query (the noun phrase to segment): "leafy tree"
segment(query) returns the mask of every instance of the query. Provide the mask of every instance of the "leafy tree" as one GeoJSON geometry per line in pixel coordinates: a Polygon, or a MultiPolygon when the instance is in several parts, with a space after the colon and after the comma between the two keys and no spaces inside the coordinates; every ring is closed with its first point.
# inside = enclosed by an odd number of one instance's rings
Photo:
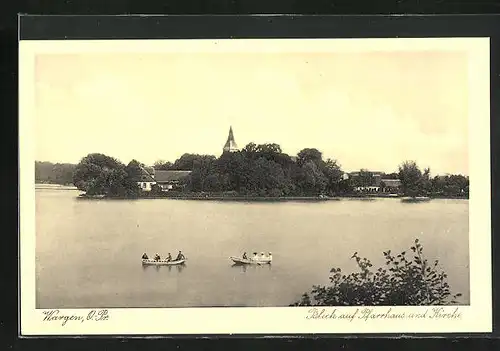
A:
{"type": "Polygon", "coordinates": [[[374,270],[370,260],[359,257],[357,252],[352,256],[356,261],[360,271],[355,273],[343,274],[341,268],[331,268],[330,286],[314,286],[311,292],[303,295],[300,301],[295,302],[290,306],[366,306],[389,305],[441,305],[457,303],[456,299],[462,295],[460,293],[452,295],[447,280],[447,274],[439,268],[437,259],[432,265],[423,255],[423,247],[416,238],[415,243],[411,248],[411,255],[404,251],[394,257],[389,250],[383,254],[386,261],[384,266],[374,270]]]}
{"type": "Polygon", "coordinates": [[[458,174],[459,175],[435,176],[430,182],[431,186],[431,190],[433,194],[452,197],[469,197],[469,178],[465,176],[458,174]]]}
{"type": "Polygon", "coordinates": [[[353,180],[350,178],[346,179],[342,179],[340,180],[338,185],[339,193],[342,194],[348,194],[353,192],[354,191],[354,187],[353,180]]]}
{"type": "Polygon", "coordinates": [[[355,182],[357,186],[364,187],[373,186],[374,182],[374,177],[373,173],[365,169],[361,169],[357,177],[355,177],[355,182]]]}
{"type": "Polygon", "coordinates": [[[262,191],[266,194],[271,194],[274,196],[280,196],[287,192],[287,182],[283,170],[279,164],[271,160],[269,160],[261,156],[255,163],[250,175],[247,185],[247,189],[256,192],[262,191]]]}
{"type": "Polygon", "coordinates": [[[116,197],[125,196],[137,196],[139,191],[136,181],[132,178],[137,175],[133,173],[139,167],[139,163],[135,160],[131,161],[127,167],[117,160],[107,155],[94,153],[84,157],[76,167],[73,176],[73,182],[77,188],[84,191],[89,195],[104,195],[116,197]],[[127,174],[127,170],[132,173],[127,174]]]}
{"type": "Polygon", "coordinates": [[[220,175],[217,173],[210,173],[204,178],[202,186],[204,191],[215,192],[219,192],[223,190],[223,182],[220,175]]]}
{"type": "Polygon", "coordinates": [[[327,179],[316,164],[311,160],[304,164],[302,168],[303,172],[303,177],[298,186],[302,188],[302,189],[305,194],[318,194],[323,193],[325,189],[327,184],[327,179]]]}
{"type": "Polygon", "coordinates": [[[103,154],[95,153],[85,156],[75,168],[73,176],[73,184],[79,189],[86,192],[90,190],[94,193],[99,194],[104,193],[105,184],[106,184],[106,173],[113,169],[124,167],[124,165],[114,158],[103,154]]]}
{"type": "Polygon", "coordinates": [[[340,166],[336,160],[328,159],[323,164],[322,170],[326,180],[326,189],[330,194],[334,194],[340,192],[340,183],[342,179],[343,173],[340,166]]]}
{"type": "Polygon", "coordinates": [[[404,161],[399,167],[399,178],[401,182],[402,191],[404,195],[415,197],[420,195],[423,193],[422,182],[422,172],[414,161],[404,161]]]}
{"type": "Polygon", "coordinates": [[[265,144],[261,144],[257,146],[256,151],[256,152],[261,154],[264,156],[268,155],[268,154],[272,155],[274,154],[278,154],[282,153],[281,147],[277,144],[273,143],[269,143],[265,144]]]}
{"type": "Polygon", "coordinates": [[[248,158],[254,158],[254,156],[257,152],[257,146],[255,143],[251,142],[252,143],[247,144],[241,151],[244,156],[248,158]]]}
{"type": "Polygon", "coordinates": [[[425,168],[421,178],[421,182],[420,186],[421,188],[421,192],[426,195],[430,193],[432,189],[432,184],[430,176],[430,168],[425,168]]]}
{"type": "Polygon", "coordinates": [[[223,153],[219,158],[216,163],[216,168],[218,172],[222,175],[224,175],[227,182],[223,190],[230,191],[235,191],[239,192],[242,185],[244,185],[250,171],[249,168],[249,164],[242,152],[229,152],[227,153],[223,153]]]}
{"type": "Polygon", "coordinates": [[[216,159],[215,156],[209,155],[205,155],[193,154],[185,153],[178,159],[175,162],[172,169],[189,171],[193,170],[195,162],[198,161],[208,158],[214,160],[216,159]]]}
{"type": "Polygon", "coordinates": [[[136,181],[140,181],[143,173],[142,164],[136,160],[135,159],[131,161],[130,161],[126,168],[125,167],[126,174],[129,178],[134,180],[136,181]]]}
{"type": "Polygon", "coordinates": [[[159,160],[154,163],[154,169],[157,170],[169,170],[173,169],[174,166],[172,162],[161,160],[159,160]]]}
{"type": "Polygon", "coordinates": [[[216,159],[214,156],[206,155],[198,155],[200,156],[193,160],[192,171],[190,175],[189,184],[189,189],[192,191],[204,191],[204,182],[208,175],[213,174],[216,170],[216,159]]]}
{"type": "Polygon", "coordinates": [[[321,165],[320,164],[322,160],[322,153],[316,149],[314,148],[305,148],[300,151],[297,155],[297,164],[302,167],[304,165],[308,162],[311,161],[317,165],[321,165]]]}

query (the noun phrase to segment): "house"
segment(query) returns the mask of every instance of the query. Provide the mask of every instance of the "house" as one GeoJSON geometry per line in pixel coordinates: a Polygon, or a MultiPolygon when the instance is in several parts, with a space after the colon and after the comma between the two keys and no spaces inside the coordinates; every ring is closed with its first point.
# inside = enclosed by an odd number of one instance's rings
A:
{"type": "MultiPolygon", "coordinates": [[[[372,177],[372,182],[373,183],[368,186],[362,187],[359,188],[378,187],[379,187],[382,178],[385,174],[384,172],[367,170],[364,172],[370,173],[372,177]]],[[[357,179],[360,175],[361,171],[354,171],[356,172],[352,172],[348,173],[348,177],[353,180],[357,179]]]]}
{"type": "Polygon", "coordinates": [[[191,172],[191,171],[166,170],[165,170],[156,170],[154,174],[154,178],[155,182],[159,185],[162,191],[168,191],[180,186],[181,182],[187,179],[191,172]]]}
{"type": "Polygon", "coordinates": [[[154,169],[150,167],[141,167],[141,172],[139,176],[134,179],[137,183],[141,190],[146,191],[151,191],[154,184],[156,184],[156,181],[154,177],[154,169]]]}
{"type": "MultiPolygon", "coordinates": [[[[384,172],[374,171],[365,171],[371,174],[371,183],[364,186],[357,186],[353,189],[358,192],[366,192],[370,193],[377,192],[394,193],[398,193],[401,185],[400,179],[393,179],[389,178],[384,172]]],[[[348,173],[349,178],[355,181],[360,175],[360,171],[356,171],[348,173]]]]}
{"type": "Polygon", "coordinates": [[[391,193],[398,193],[401,186],[401,181],[398,179],[381,179],[381,186],[382,192],[391,193]]]}

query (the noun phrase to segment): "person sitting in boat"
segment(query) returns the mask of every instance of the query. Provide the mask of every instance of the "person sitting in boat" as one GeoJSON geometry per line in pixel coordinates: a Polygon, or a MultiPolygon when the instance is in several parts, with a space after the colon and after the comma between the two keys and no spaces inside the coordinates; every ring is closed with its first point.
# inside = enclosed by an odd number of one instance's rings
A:
{"type": "Polygon", "coordinates": [[[253,255],[252,260],[257,261],[258,260],[258,256],[257,252],[254,252],[253,255]]]}
{"type": "Polygon", "coordinates": [[[168,263],[169,262],[172,261],[172,257],[170,253],[168,253],[168,255],[166,259],[168,263]]]}
{"type": "Polygon", "coordinates": [[[185,257],[181,252],[180,250],[175,260],[177,261],[182,260],[186,259],[185,258],[185,257]]]}
{"type": "Polygon", "coordinates": [[[268,260],[271,261],[272,261],[272,254],[270,251],[268,254],[268,260]]]}
{"type": "Polygon", "coordinates": [[[161,258],[159,254],[156,254],[155,257],[155,261],[160,261],[161,258]]]}
{"type": "Polygon", "coordinates": [[[260,260],[263,261],[266,259],[264,252],[261,252],[260,256],[260,260]]]}
{"type": "Polygon", "coordinates": [[[243,259],[247,260],[248,258],[246,253],[245,251],[242,257],[243,259]]]}
{"type": "Polygon", "coordinates": [[[142,259],[146,259],[145,260],[149,259],[147,254],[145,252],[142,256],[142,259]]]}

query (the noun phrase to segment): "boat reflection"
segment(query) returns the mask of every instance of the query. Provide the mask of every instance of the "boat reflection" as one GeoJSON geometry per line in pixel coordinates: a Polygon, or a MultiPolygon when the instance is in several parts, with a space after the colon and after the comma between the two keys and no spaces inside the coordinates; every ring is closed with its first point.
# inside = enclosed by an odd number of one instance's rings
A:
{"type": "Polygon", "coordinates": [[[159,265],[142,265],[143,272],[149,269],[153,269],[157,271],[163,270],[167,270],[170,272],[173,270],[179,272],[179,273],[183,271],[186,267],[186,265],[185,264],[182,264],[178,265],[171,265],[167,266],[159,265]]]}
{"type": "Polygon", "coordinates": [[[271,270],[272,266],[272,264],[253,265],[245,264],[241,264],[235,263],[230,266],[233,268],[238,268],[244,273],[248,271],[246,270],[251,270],[266,269],[271,270]]]}

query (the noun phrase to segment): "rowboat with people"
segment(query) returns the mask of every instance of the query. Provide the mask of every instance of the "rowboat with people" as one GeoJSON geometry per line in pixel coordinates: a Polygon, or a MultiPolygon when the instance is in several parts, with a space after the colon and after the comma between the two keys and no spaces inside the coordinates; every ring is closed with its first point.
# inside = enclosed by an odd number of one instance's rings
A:
{"type": "Polygon", "coordinates": [[[166,260],[165,259],[156,261],[157,260],[151,259],[142,259],[142,264],[145,265],[155,265],[164,266],[181,265],[185,263],[186,261],[186,259],[170,261],[166,260]]]}
{"type": "Polygon", "coordinates": [[[175,259],[172,259],[172,257],[170,253],[168,253],[167,257],[162,259],[159,254],[155,254],[154,258],[150,259],[146,253],[145,252],[142,256],[141,260],[143,265],[148,265],[167,266],[180,265],[184,264],[187,260],[187,258],[183,255],[181,251],[180,251],[175,259]]]}
{"type": "Polygon", "coordinates": [[[246,252],[241,256],[243,257],[231,256],[230,258],[235,264],[246,265],[258,265],[271,264],[272,262],[272,254],[270,251],[267,256],[263,252],[259,255],[255,252],[251,258],[247,257],[246,252]]]}

